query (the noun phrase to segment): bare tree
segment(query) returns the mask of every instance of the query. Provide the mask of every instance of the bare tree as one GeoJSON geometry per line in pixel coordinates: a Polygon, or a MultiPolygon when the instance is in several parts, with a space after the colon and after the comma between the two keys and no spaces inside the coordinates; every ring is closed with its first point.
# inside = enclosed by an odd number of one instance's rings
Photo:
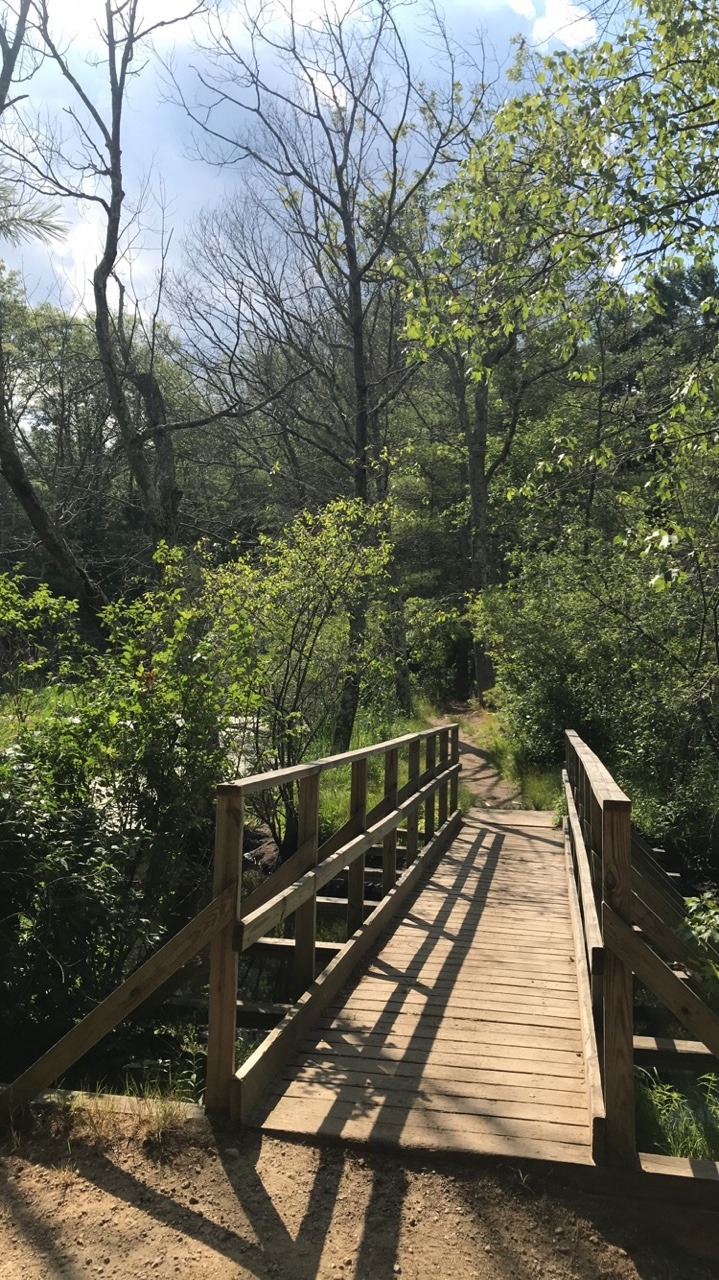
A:
{"type": "MultiPolygon", "coordinates": [[[[0,471],[26,515],[36,535],[78,600],[87,623],[95,630],[97,611],[106,602],[102,591],[82,566],[57,522],[53,519],[28,473],[16,442],[16,432],[24,407],[13,394],[13,378],[5,347],[9,336],[0,320],[0,471]]],[[[5,8],[0,19],[0,125],[6,124],[7,115],[25,95],[14,91],[31,76],[39,58],[37,47],[29,39],[30,20],[34,10],[32,0],[20,0],[17,6],[5,8]]],[[[4,181],[0,190],[0,237],[11,242],[29,238],[52,239],[60,232],[53,209],[26,196],[22,189],[22,175],[10,175],[3,164],[4,181]]],[[[8,294],[5,290],[2,301],[3,311],[8,294]]]]}
{"type": "MultiPolygon", "coordinates": [[[[316,18],[301,24],[292,4],[261,2],[244,14],[242,39],[233,36],[237,13],[217,6],[209,23],[193,99],[176,76],[174,89],[198,128],[198,149],[204,158],[251,180],[259,230],[248,207],[239,225],[238,312],[265,330],[280,325],[283,356],[326,388],[326,412],[312,424],[294,401],[291,432],[312,435],[313,446],[349,472],[354,495],[367,504],[381,495],[382,416],[408,373],[399,342],[390,340],[389,361],[376,362],[380,328],[391,333],[391,273],[387,261],[391,236],[442,166],[452,162],[478,111],[478,97],[463,102],[457,86],[455,53],[435,9],[427,9],[427,34],[434,44],[433,60],[442,77],[441,89],[423,86],[412,67],[401,28],[401,4],[394,0],[359,5],[352,0],[341,9],[329,2],[316,18]],[[274,226],[285,259],[268,263],[262,226],[274,226]],[[341,365],[344,404],[338,413],[336,372],[341,365]]],[[[360,694],[359,660],[346,679],[335,739],[338,750],[348,745],[360,694]]],[[[358,658],[365,627],[365,607],[357,601],[350,620],[353,649],[358,658]]],[[[310,413],[318,417],[317,399],[310,413]]]]}

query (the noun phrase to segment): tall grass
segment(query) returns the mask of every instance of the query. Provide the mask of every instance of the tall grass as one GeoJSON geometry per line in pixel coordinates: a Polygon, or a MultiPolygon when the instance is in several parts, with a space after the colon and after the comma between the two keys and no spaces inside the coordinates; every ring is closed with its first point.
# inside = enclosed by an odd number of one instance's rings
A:
{"type": "MultiPolygon", "coordinates": [[[[358,749],[429,728],[437,717],[428,705],[420,704],[413,715],[405,716],[372,708],[361,708],[357,714],[350,749],[358,749]]],[[[326,838],[348,820],[351,766],[343,766],[322,774],[320,789],[320,838],[326,838]]],[[[368,759],[368,785],[367,806],[369,810],[384,797],[384,757],[378,756],[368,759]]],[[[317,759],[332,753],[331,734],[317,738],[312,753],[317,759]]],[[[408,778],[407,747],[400,751],[400,787],[408,778]]]]}
{"type": "Polygon", "coordinates": [[[650,1151],[654,1150],[671,1156],[699,1159],[719,1160],[719,1076],[712,1074],[705,1075],[684,1090],[659,1078],[657,1074],[637,1068],[635,1078],[636,1113],[638,1146],[641,1150],[650,1151]]]}

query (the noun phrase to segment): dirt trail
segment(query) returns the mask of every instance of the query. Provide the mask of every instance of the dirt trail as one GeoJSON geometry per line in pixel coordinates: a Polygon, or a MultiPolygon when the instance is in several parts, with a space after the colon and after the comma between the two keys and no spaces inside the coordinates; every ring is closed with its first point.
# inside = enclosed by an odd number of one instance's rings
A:
{"type": "Polygon", "coordinates": [[[313,1148],[234,1131],[214,1132],[204,1123],[150,1151],[116,1119],[111,1132],[86,1138],[38,1132],[2,1160],[3,1187],[0,1226],[0,1277],[4,1280],[72,1280],[92,1276],[131,1280],[145,1276],[189,1280],[339,1280],[445,1280],[712,1280],[716,1280],[719,1237],[715,1223],[706,1216],[674,1212],[683,1240],[706,1251],[703,1261],[657,1238],[657,1223],[666,1228],[673,1212],[571,1194],[553,1186],[549,1173],[528,1165],[521,1168],[405,1160],[345,1147],[313,1148]]]}
{"type": "MultiPolygon", "coordinates": [[[[481,807],[507,809],[521,806],[520,792],[518,788],[502,779],[490,760],[489,754],[475,743],[463,727],[459,735],[460,758],[462,767],[461,777],[463,784],[476,796],[475,803],[481,807]]],[[[442,719],[443,724],[460,719],[481,737],[481,727],[486,713],[475,711],[465,704],[458,704],[451,708],[449,714],[442,719]]]]}

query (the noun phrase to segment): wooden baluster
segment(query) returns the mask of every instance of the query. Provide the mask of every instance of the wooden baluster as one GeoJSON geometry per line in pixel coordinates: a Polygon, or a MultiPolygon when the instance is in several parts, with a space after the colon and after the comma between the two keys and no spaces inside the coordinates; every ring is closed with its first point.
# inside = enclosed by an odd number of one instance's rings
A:
{"type": "MultiPolygon", "coordinates": [[[[382,882],[383,897],[396,885],[397,873],[397,833],[395,829],[386,836],[383,841],[382,882]]],[[[392,806],[396,810],[397,804],[399,757],[398,748],[393,748],[385,754],[385,796],[391,800],[392,806]]]]}
{"type": "MultiPolygon", "coordinates": [[[[447,820],[448,812],[448,783],[445,782],[440,785],[438,796],[438,825],[440,829],[447,820]]],[[[449,728],[443,728],[439,734],[439,763],[444,770],[447,766],[449,757],[449,728]]]]}
{"type": "MultiPolygon", "coordinates": [[[[295,913],[295,943],[293,955],[292,994],[296,999],[311,985],[315,977],[316,902],[316,890],[310,899],[299,907],[295,913]]],[[[319,774],[315,773],[299,780],[298,849],[311,842],[313,847],[312,865],[316,865],[317,857],[319,826],[319,774]]]]}
{"type": "MultiPolygon", "coordinates": [[[[435,795],[434,793],[425,801],[425,825],[424,844],[428,843],[435,833],[435,795]]],[[[436,762],[436,735],[432,733],[426,737],[426,770],[434,769],[436,762]]]]}
{"type": "MultiPolygon", "coordinates": [[[[361,854],[348,869],[347,937],[349,938],[362,924],[364,919],[365,871],[365,855],[361,854]]],[[[366,829],[367,799],[367,758],[351,762],[350,816],[356,815],[360,818],[362,829],[366,829]]]]}
{"type": "MultiPolygon", "coordinates": [[[[459,725],[452,725],[450,732],[450,760],[453,765],[458,764],[460,759],[459,748],[459,725]]],[[[455,813],[459,806],[458,796],[459,788],[459,774],[458,772],[453,775],[450,784],[450,797],[449,804],[450,814],[455,813]]]]}
{"type": "MultiPolygon", "coordinates": [[[[637,1160],[635,1124],[633,1031],[633,981],[631,968],[611,950],[606,949],[603,987],[604,1025],[604,1082],[606,1113],[606,1154],[608,1163],[621,1167],[635,1166],[637,1160]]],[[[630,800],[626,799],[604,799],[602,806],[602,853],[604,901],[628,924],[631,920],[631,855],[630,800]]]]}
{"type": "MultiPolygon", "coordinates": [[[[418,832],[419,826],[419,806],[417,806],[407,818],[407,841],[406,866],[410,865],[417,858],[419,850],[418,832]]],[[[421,743],[418,737],[409,744],[408,759],[408,781],[414,783],[414,790],[418,790],[418,785],[420,773],[420,751],[421,743]]]]}
{"type": "Polygon", "coordinates": [[[240,915],[244,810],[243,796],[235,789],[229,787],[218,791],[215,834],[213,896],[217,895],[232,884],[236,884],[237,890],[235,918],[211,940],[210,953],[207,1065],[205,1104],[206,1110],[231,1114],[233,1110],[234,1091],[237,994],[238,984],[238,954],[234,946],[234,929],[240,915]]]}

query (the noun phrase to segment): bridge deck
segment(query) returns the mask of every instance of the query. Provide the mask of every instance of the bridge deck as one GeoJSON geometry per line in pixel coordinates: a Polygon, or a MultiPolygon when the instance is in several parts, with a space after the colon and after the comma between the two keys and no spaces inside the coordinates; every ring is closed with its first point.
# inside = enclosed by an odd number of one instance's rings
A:
{"type": "Polygon", "coordinates": [[[342,1137],[390,1145],[591,1163],[590,1135],[574,955],[562,835],[550,827],[548,815],[523,812],[473,812],[413,904],[316,1027],[253,1120],[266,1131],[342,1137]]]}

